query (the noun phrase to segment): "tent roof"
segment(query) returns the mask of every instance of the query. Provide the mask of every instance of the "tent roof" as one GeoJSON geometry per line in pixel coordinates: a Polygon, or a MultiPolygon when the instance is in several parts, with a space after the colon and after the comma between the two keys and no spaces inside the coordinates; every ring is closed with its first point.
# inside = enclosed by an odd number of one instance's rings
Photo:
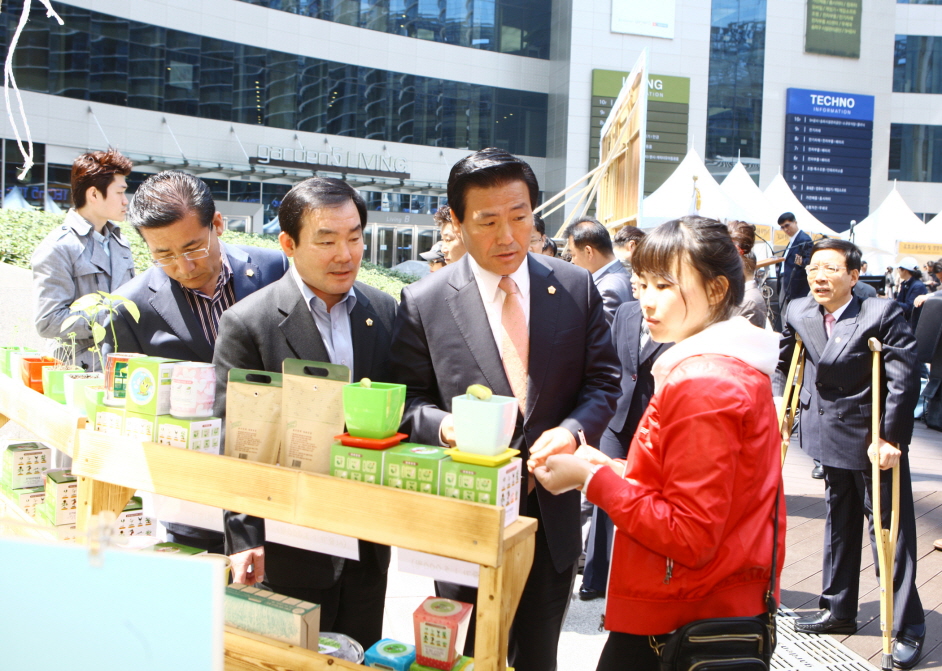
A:
{"type": "Polygon", "coordinates": [[[777,224],[777,216],[785,212],[791,212],[795,214],[800,228],[807,232],[824,234],[837,237],[838,233],[821,222],[808,211],[801,203],[790,188],[782,175],[778,174],[764,191],[764,195],[772,208],[778,211],[776,218],[777,224]]]}
{"type": "Polygon", "coordinates": [[[721,184],[721,188],[731,201],[735,202],[744,213],[741,219],[753,224],[771,226],[776,226],[778,217],[781,213],[774,209],[741,162],[737,162],[721,184]]]}
{"type": "Polygon", "coordinates": [[[729,214],[737,209],[710,173],[695,150],[690,149],[685,157],[666,181],[654,192],[644,199],[640,228],[650,228],[690,213],[694,185],[693,176],[697,177],[696,187],[700,191],[701,205],[698,211],[700,215],[722,220],[735,215],[729,214]]]}
{"type": "MultiPolygon", "coordinates": [[[[875,211],[855,226],[854,233],[854,241],[863,251],[896,255],[896,242],[941,242],[942,238],[939,234],[939,226],[930,228],[929,224],[925,224],[912,212],[895,187],[875,211]]],[[[849,238],[849,232],[842,237],[849,238]]]]}

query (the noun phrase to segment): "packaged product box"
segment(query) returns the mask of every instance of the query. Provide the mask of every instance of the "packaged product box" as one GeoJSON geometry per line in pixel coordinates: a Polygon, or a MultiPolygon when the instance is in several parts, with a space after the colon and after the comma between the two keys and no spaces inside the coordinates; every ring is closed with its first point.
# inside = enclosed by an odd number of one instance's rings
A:
{"type": "Polygon", "coordinates": [[[410,443],[403,443],[385,452],[382,485],[432,494],[440,494],[440,468],[442,463],[449,459],[444,448],[410,443]]]}
{"type": "Polygon", "coordinates": [[[225,610],[225,620],[227,625],[246,631],[268,637],[310,650],[318,650],[320,618],[320,606],[315,604],[254,587],[240,584],[231,584],[226,587],[225,610]]]}
{"type": "Polygon", "coordinates": [[[346,479],[376,484],[382,484],[382,477],[384,465],[384,456],[389,450],[375,450],[344,446],[338,441],[331,446],[331,456],[330,475],[346,479]]]}
{"type": "Polygon", "coordinates": [[[222,420],[218,418],[186,419],[174,417],[170,415],[161,415],[156,418],[156,442],[174,447],[216,455],[220,454],[222,420]]]}
{"type": "Polygon", "coordinates": [[[170,414],[170,398],[171,380],[174,367],[179,360],[148,356],[131,358],[128,362],[127,375],[126,411],[145,414],[152,416],[170,414]]]}
{"type": "Polygon", "coordinates": [[[394,671],[408,671],[416,658],[415,646],[387,638],[377,642],[365,652],[365,665],[369,668],[375,668],[394,671]]]}
{"type": "Polygon", "coordinates": [[[118,515],[115,525],[115,533],[119,536],[123,537],[136,536],[154,536],[156,532],[153,520],[149,516],[145,516],[141,498],[135,496],[130,499],[121,514],[118,515]]]}
{"type": "Polygon", "coordinates": [[[458,462],[450,459],[441,464],[440,494],[448,497],[505,507],[505,526],[510,524],[519,517],[519,501],[522,471],[522,460],[516,457],[504,464],[496,467],[458,462]]]}
{"type": "Polygon", "coordinates": [[[240,369],[231,369],[227,378],[226,408],[225,455],[249,461],[272,464],[276,463],[281,442],[281,415],[283,376],[278,373],[240,369]]]}
{"type": "Polygon", "coordinates": [[[122,435],[125,412],[125,407],[118,407],[108,406],[103,403],[98,403],[95,409],[95,431],[118,436],[122,435]]]}
{"type": "Polygon", "coordinates": [[[68,470],[51,470],[46,472],[45,495],[44,503],[38,508],[42,514],[52,525],[57,526],[69,524],[75,524],[77,515],[77,478],[68,470]]]}
{"type": "Polygon", "coordinates": [[[4,489],[5,494],[16,503],[18,507],[32,517],[36,517],[40,515],[39,508],[43,503],[45,496],[45,488],[42,486],[37,487],[9,490],[4,489]]]}
{"type": "Polygon", "coordinates": [[[75,542],[77,537],[77,524],[66,524],[55,526],[57,540],[60,541],[75,542]]]}
{"type": "Polygon", "coordinates": [[[282,445],[279,460],[280,465],[310,472],[329,474],[331,446],[335,436],[344,432],[343,387],[350,382],[350,371],[347,367],[320,362],[286,359],[283,364],[282,393],[282,445]]]}
{"type": "MultiPolygon", "coordinates": [[[[460,656],[450,671],[474,671],[474,659],[466,656],[460,656]]],[[[433,667],[422,665],[417,662],[413,662],[409,668],[409,671],[435,671],[437,670],[433,667]]],[[[507,667],[507,671],[514,671],[513,667],[507,667]]]]}
{"type": "Polygon", "coordinates": [[[178,554],[188,556],[202,555],[207,554],[206,550],[195,548],[177,543],[167,542],[161,542],[148,547],[143,551],[149,551],[170,554],[178,554]]]}
{"type": "Polygon", "coordinates": [[[416,648],[416,660],[419,664],[446,671],[451,671],[460,656],[459,650],[463,649],[473,607],[471,604],[438,597],[429,597],[413,612],[416,648]]]}
{"type": "Polygon", "coordinates": [[[133,438],[145,442],[156,442],[156,418],[152,415],[126,410],[123,425],[122,434],[124,437],[133,438]]]}
{"type": "Polygon", "coordinates": [[[43,474],[47,472],[51,464],[52,458],[52,449],[36,442],[9,443],[3,454],[2,471],[0,475],[0,483],[5,489],[12,490],[39,486],[43,485],[43,474]]]}

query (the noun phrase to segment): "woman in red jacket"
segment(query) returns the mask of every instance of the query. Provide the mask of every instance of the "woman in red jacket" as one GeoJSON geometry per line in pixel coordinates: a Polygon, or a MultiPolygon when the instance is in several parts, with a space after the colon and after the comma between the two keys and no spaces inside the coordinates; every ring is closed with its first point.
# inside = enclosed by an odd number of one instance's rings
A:
{"type": "Polygon", "coordinates": [[[652,644],[683,625],[698,619],[758,615],[766,612],[765,594],[770,581],[775,499],[779,491],[778,570],[780,574],[785,538],[785,505],[781,492],[780,441],[770,379],[778,361],[778,337],[732,315],[742,299],[744,282],[741,257],[722,223],[699,217],[686,217],[661,225],[638,245],[631,260],[640,282],[640,304],[654,341],[677,343],[654,364],[655,394],[634,436],[626,462],[614,462],[593,448],[581,448],[577,455],[555,455],[533,472],[553,494],[579,487],[611,516],[616,526],[605,623],[611,632],[599,662],[598,671],[659,668],[652,644]]]}

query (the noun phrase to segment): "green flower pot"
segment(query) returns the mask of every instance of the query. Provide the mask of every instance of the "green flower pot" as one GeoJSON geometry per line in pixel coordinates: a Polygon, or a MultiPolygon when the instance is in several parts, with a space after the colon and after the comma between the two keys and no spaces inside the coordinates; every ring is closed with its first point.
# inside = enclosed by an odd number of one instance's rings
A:
{"type": "Polygon", "coordinates": [[[8,377],[12,377],[11,370],[17,371],[17,378],[19,378],[19,366],[17,365],[15,369],[11,368],[11,356],[14,353],[33,353],[37,351],[34,348],[13,346],[0,347],[0,373],[8,377]]]}
{"type": "Polygon", "coordinates": [[[403,414],[406,390],[406,385],[388,383],[372,382],[371,387],[364,387],[357,383],[346,385],[343,389],[343,397],[344,415],[348,433],[352,436],[373,439],[382,439],[390,437],[397,433],[403,414]]]}
{"type": "Polygon", "coordinates": [[[508,449],[514,430],[518,413],[518,403],[516,398],[496,395],[485,401],[465,395],[453,397],[452,406],[454,421],[456,447],[462,451],[491,456],[496,456],[508,449]]]}
{"type": "Polygon", "coordinates": [[[86,401],[84,389],[89,386],[104,386],[104,374],[99,372],[77,371],[79,372],[67,372],[64,376],[64,385],[66,405],[78,411],[83,415],[86,415],[86,401]]]}
{"type": "Polygon", "coordinates": [[[42,374],[43,394],[62,404],[66,404],[65,387],[65,378],[66,374],[82,370],[78,366],[60,367],[47,366],[42,369],[42,374]]]}

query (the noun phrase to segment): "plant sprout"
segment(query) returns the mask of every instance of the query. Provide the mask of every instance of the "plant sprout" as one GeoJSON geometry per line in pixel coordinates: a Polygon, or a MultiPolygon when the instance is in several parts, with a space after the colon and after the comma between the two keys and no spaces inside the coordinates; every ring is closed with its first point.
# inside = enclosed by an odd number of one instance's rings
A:
{"type": "Polygon", "coordinates": [[[110,325],[115,351],[119,351],[117,339],[114,327],[114,318],[118,311],[118,307],[123,306],[136,323],[140,317],[139,309],[134,302],[122,296],[102,291],[87,294],[79,298],[70,305],[70,310],[76,313],[66,319],[63,323],[61,331],[64,332],[81,319],[91,329],[94,346],[88,349],[97,354],[101,365],[101,371],[106,370],[101,345],[107,334],[106,328],[97,320],[103,312],[110,325]]]}

